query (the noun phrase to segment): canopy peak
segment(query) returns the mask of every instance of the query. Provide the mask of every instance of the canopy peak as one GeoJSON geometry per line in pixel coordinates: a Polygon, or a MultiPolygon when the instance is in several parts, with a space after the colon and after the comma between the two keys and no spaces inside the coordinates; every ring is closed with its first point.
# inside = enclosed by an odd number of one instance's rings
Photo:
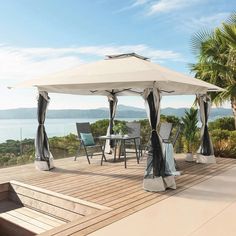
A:
{"type": "Polygon", "coordinates": [[[139,55],[135,53],[126,53],[124,54],[108,55],[106,55],[107,58],[105,59],[118,59],[130,57],[136,57],[143,60],[149,60],[149,58],[139,55]]]}

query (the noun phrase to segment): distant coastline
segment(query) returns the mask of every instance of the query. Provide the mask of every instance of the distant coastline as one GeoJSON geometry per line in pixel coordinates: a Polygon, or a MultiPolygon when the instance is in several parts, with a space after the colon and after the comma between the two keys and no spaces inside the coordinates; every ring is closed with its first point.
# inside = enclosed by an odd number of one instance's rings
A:
{"type": "MultiPolygon", "coordinates": [[[[0,119],[0,144],[8,140],[22,140],[30,138],[35,139],[38,124],[37,119],[34,119],[0,119]]],[[[55,136],[60,137],[65,136],[71,133],[76,135],[76,122],[88,122],[93,123],[101,119],[95,118],[90,118],[92,119],[87,118],[81,119],[83,118],[78,118],[56,119],[52,118],[50,119],[46,119],[45,124],[46,129],[48,137],[53,137],[55,136]]],[[[118,118],[122,120],[129,121],[144,119],[139,117],[133,118],[118,118]]]]}
{"type": "MultiPolygon", "coordinates": [[[[100,108],[98,109],[93,109],[81,110],[77,109],[57,110],[48,110],[46,119],[45,124],[48,136],[50,137],[57,136],[64,136],[70,133],[76,134],[75,122],[88,122],[92,123],[98,120],[103,119],[108,119],[109,115],[109,112],[107,108],[100,108]]],[[[5,141],[9,139],[18,140],[22,140],[26,138],[34,138],[36,134],[37,126],[37,108],[20,108],[18,109],[0,110],[0,143],[5,141]]],[[[147,118],[146,111],[141,108],[119,105],[117,111],[115,119],[118,119],[128,121],[138,120],[147,118]]],[[[212,121],[218,118],[232,115],[231,109],[219,108],[213,108],[210,114],[209,120],[212,121]]],[[[169,115],[176,116],[180,118],[184,115],[185,108],[165,108],[161,110],[161,114],[165,115],[169,115]]]]}
{"type": "MultiPolygon", "coordinates": [[[[85,109],[87,110],[78,109],[48,110],[47,115],[47,119],[77,119],[75,118],[84,119],[105,119],[109,117],[109,112],[107,108],[100,108],[96,109],[85,109]]],[[[17,109],[0,110],[0,119],[37,119],[37,108],[19,108],[17,109]]],[[[118,106],[116,117],[117,119],[122,118],[137,118],[135,117],[143,118],[147,117],[145,109],[133,107],[129,106],[119,105],[118,106]]],[[[232,110],[228,108],[212,108],[210,115],[210,120],[214,120],[221,117],[228,116],[232,116],[232,110]]],[[[180,118],[184,115],[185,110],[190,108],[165,108],[161,110],[161,114],[166,115],[172,115],[176,116],[180,118]]]]}

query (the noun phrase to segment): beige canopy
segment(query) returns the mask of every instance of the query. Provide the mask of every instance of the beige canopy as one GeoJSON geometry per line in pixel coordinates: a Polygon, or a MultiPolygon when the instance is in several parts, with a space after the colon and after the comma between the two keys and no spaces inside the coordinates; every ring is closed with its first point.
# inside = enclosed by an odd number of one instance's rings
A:
{"type": "Polygon", "coordinates": [[[174,95],[178,94],[185,95],[204,93],[211,91],[222,91],[222,89],[214,85],[171,70],[151,62],[146,58],[133,53],[129,54],[125,54],[112,56],[108,56],[106,59],[92,63],[79,66],[75,68],[40,78],[23,82],[15,87],[30,87],[35,86],[41,91],[45,91],[55,93],[78,94],[83,95],[108,95],[111,91],[116,93],[117,96],[126,95],[137,95],[142,93],[145,88],[151,88],[156,87],[164,95],[174,95]]]}
{"type": "MultiPolygon", "coordinates": [[[[164,191],[166,186],[170,188],[176,188],[174,176],[166,176],[165,169],[165,164],[161,141],[157,131],[160,115],[160,103],[162,95],[172,95],[204,94],[211,91],[222,91],[223,89],[211,84],[171,70],[151,62],[148,59],[133,53],[127,54],[111,56],[104,60],[82,66],[52,75],[33,80],[27,81],[15,87],[37,87],[39,91],[38,108],[38,129],[35,143],[36,153],[36,162],[37,168],[44,170],[48,170],[53,167],[51,154],[49,149],[49,145],[44,125],[47,107],[49,101],[48,92],[87,95],[104,95],[108,96],[110,111],[110,117],[109,126],[107,134],[112,134],[112,127],[114,120],[116,110],[117,100],[116,96],[127,95],[142,95],[145,101],[147,113],[151,128],[151,134],[150,143],[152,151],[149,154],[148,162],[143,184],[144,189],[150,191],[164,191]],[[168,182],[164,180],[168,178],[168,182]]],[[[207,122],[204,123],[205,131],[207,128],[207,122]]],[[[205,114],[205,120],[206,118],[208,114],[205,114]]],[[[201,142],[203,144],[203,135],[201,142]]]]}

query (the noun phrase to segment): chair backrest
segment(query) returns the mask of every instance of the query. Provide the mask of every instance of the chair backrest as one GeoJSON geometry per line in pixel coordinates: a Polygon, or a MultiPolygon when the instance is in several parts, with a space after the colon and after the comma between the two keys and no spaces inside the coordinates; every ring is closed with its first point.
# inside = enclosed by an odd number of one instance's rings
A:
{"type": "Polygon", "coordinates": [[[85,147],[94,146],[95,144],[95,142],[93,136],[91,132],[91,128],[89,123],[87,122],[83,122],[85,123],[76,123],[76,125],[78,136],[81,141],[82,145],[87,146],[85,147]]]}
{"type": "Polygon", "coordinates": [[[90,124],[89,122],[85,122],[81,123],[76,123],[77,133],[79,138],[81,138],[80,133],[91,133],[91,129],[90,124]]]}
{"type": "Polygon", "coordinates": [[[182,124],[179,124],[177,128],[177,130],[174,137],[173,138],[173,142],[172,140],[173,147],[174,147],[182,130],[183,126],[182,128],[182,124]]]}
{"type": "Polygon", "coordinates": [[[163,142],[168,142],[170,141],[170,137],[173,125],[174,124],[170,123],[164,122],[165,123],[161,123],[160,127],[159,134],[161,137],[163,142]]]}
{"type": "MultiPolygon", "coordinates": [[[[128,133],[127,134],[131,137],[140,137],[141,133],[141,126],[139,122],[127,122],[126,124],[128,131],[127,129],[128,133]]],[[[136,142],[137,145],[141,144],[140,143],[140,139],[137,139],[136,142]]]]}

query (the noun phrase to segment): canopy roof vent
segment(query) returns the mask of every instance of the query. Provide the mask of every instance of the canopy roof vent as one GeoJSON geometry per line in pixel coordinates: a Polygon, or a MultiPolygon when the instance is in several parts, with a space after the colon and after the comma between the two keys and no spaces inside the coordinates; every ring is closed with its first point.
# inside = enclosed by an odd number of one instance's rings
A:
{"type": "Polygon", "coordinates": [[[144,60],[149,60],[149,58],[139,55],[135,53],[126,53],[124,54],[110,55],[106,55],[107,58],[105,59],[120,59],[130,57],[134,57],[144,60]]]}

